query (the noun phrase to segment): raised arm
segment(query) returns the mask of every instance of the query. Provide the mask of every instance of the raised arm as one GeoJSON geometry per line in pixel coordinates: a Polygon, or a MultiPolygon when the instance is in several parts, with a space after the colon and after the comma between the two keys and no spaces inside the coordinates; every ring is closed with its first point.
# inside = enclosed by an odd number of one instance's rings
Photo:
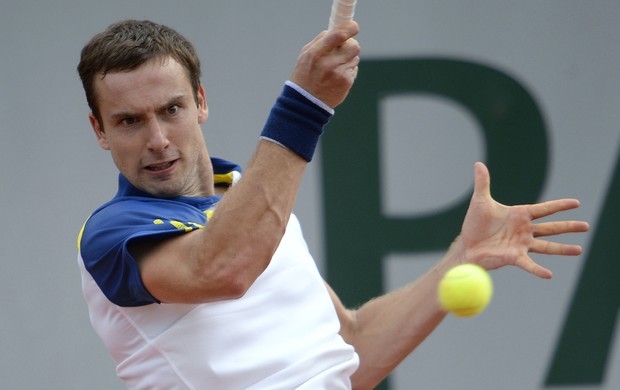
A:
{"type": "Polygon", "coordinates": [[[323,32],[303,48],[291,77],[291,81],[318,100],[329,106],[323,110],[299,99],[298,92],[288,87],[274,108],[263,133],[265,138],[261,140],[252,159],[239,182],[229,190],[205,228],[164,241],[156,245],[145,243],[133,247],[132,251],[138,258],[142,278],[148,290],[158,299],[164,302],[194,303],[241,297],[267,266],[281,239],[291,213],[308,158],[306,145],[290,135],[290,131],[308,132],[307,123],[321,127],[320,121],[329,117],[329,111],[345,99],[354,81],[357,70],[359,46],[353,38],[359,30],[355,21],[329,32],[323,32]],[[304,116],[308,111],[315,117],[311,120],[304,116]],[[292,147],[286,143],[291,140],[299,144],[292,147]]]}
{"type": "Polygon", "coordinates": [[[529,252],[553,255],[580,255],[581,249],[578,245],[562,244],[544,240],[541,237],[588,231],[587,222],[573,221],[535,222],[540,218],[579,207],[579,202],[574,199],[562,199],[535,204],[509,207],[494,201],[491,196],[489,172],[483,163],[475,163],[474,193],[459,236],[453,243],[442,260],[416,281],[400,289],[370,301],[356,310],[347,310],[330,288],[331,294],[342,325],[341,335],[353,345],[360,356],[360,367],[352,378],[354,389],[371,389],[382,380],[433,331],[446,315],[439,305],[436,294],[439,281],[447,270],[461,263],[467,262],[479,264],[489,270],[513,265],[541,278],[551,278],[551,272],[533,261],[529,256],[529,252]]]}

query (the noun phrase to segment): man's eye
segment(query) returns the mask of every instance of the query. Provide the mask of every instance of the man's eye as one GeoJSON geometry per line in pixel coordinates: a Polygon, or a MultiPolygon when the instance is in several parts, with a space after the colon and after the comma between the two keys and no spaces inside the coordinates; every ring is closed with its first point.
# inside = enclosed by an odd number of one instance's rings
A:
{"type": "Polygon", "coordinates": [[[125,125],[126,126],[130,126],[136,123],[137,123],[137,119],[133,117],[128,117],[121,119],[121,124],[125,125]]]}
{"type": "Polygon", "coordinates": [[[168,107],[167,112],[172,115],[176,114],[180,109],[179,105],[177,105],[175,104],[168,107]]]}

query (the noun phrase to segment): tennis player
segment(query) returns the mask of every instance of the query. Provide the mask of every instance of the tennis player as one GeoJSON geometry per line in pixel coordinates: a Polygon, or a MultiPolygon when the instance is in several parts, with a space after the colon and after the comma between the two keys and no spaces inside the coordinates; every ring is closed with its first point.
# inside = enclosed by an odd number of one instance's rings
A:
{"type": "MultiPolygon", "coordinates": [[[[427,337],[446,315],[436,302],[437,283],[446,270],[462,262],[479,263],[489,270],[513,264],[541,278],[550,278],[551,272],[532,261],[527,252],[557,255],[579,255],[580,246],[545,241],[539,237],[587,230],[587,223],[574,221],[534,223],[536,219],[579,206],[578,200],[565,199],[524,206],[506,207],[492,200],[489,190],[490,176],[484,164],[476,163],[474,171],[475,192],[460,235],[445,255],[426,275],[397,291],[381,296],[354,310],[346,309],[321,277],[305,243],[299,223],[292,211],[299,185],[319,139],[335,108],[345,99],[358,73],[360,46],[354,38],[359,30],[356,22],[348,22],[328,32],[322,32],[302,49],[296,64],[257,139],[256,152],[243,173],[236,164],[210,156],[201,129],[209,114],[204,89],[200,82],[200,63],[190,42],[171,28],[148,21],[128,20],[114,24],[91,39],[83,49],[78,69],[91,112],[89,118],[100,147],[108,151],[120,172],[117,196],[93,212],[79,233],[78,245],[83,291],[93,326],[117,364],[117,375],[132,389],[372,389],[427,337]]],[[[355,148],[355,131],[351,131],[351,149],[355,148]]]]}

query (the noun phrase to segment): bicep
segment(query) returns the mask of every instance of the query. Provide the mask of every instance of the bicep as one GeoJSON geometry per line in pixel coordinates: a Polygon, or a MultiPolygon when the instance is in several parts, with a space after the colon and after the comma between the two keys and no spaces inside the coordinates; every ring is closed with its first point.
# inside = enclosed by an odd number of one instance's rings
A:
{"type": "Polygon", "coordinates": [[[232,298],[239,294],[235,281],[230,279],[231,272],[225,267],[216,265],[217,259],[210,256],[208,252],[203,248],[205,241],[202,236],[206,233],[203,229],[198,229],[161,240],[137,240],[129,245],[129,249],[136,260],[144,286],[159,301],[167,303],[200,303],[232,298]]]}
{"type": "Polygon", "coordinates": [[[190,234],[186,233],[170,237],[156,239],[150,238],[143,238],[134,240],[128,244],[128,249],[131,254],[137,263],[142,281],[146,289],[157,299],[162,302],[174,302],[184,299],[185,291],[189,286],[185,281],[183,275],[188,272],[185,268],[186,265],[176,259],[183,256],[183,251],[186,247],[185,242],[190,240],[190,234]]]}

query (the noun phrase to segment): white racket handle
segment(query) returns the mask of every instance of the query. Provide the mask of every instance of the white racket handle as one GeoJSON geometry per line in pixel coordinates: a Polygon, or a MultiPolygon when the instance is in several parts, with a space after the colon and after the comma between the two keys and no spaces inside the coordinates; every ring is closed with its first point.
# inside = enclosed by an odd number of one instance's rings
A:
{"type": "Polygon", "coordinates": [[[357,0],[333,0],[331,12],[329,22],[328,30],[332,30],[333,28],[353,19],[356,4],[357,0]]]}

